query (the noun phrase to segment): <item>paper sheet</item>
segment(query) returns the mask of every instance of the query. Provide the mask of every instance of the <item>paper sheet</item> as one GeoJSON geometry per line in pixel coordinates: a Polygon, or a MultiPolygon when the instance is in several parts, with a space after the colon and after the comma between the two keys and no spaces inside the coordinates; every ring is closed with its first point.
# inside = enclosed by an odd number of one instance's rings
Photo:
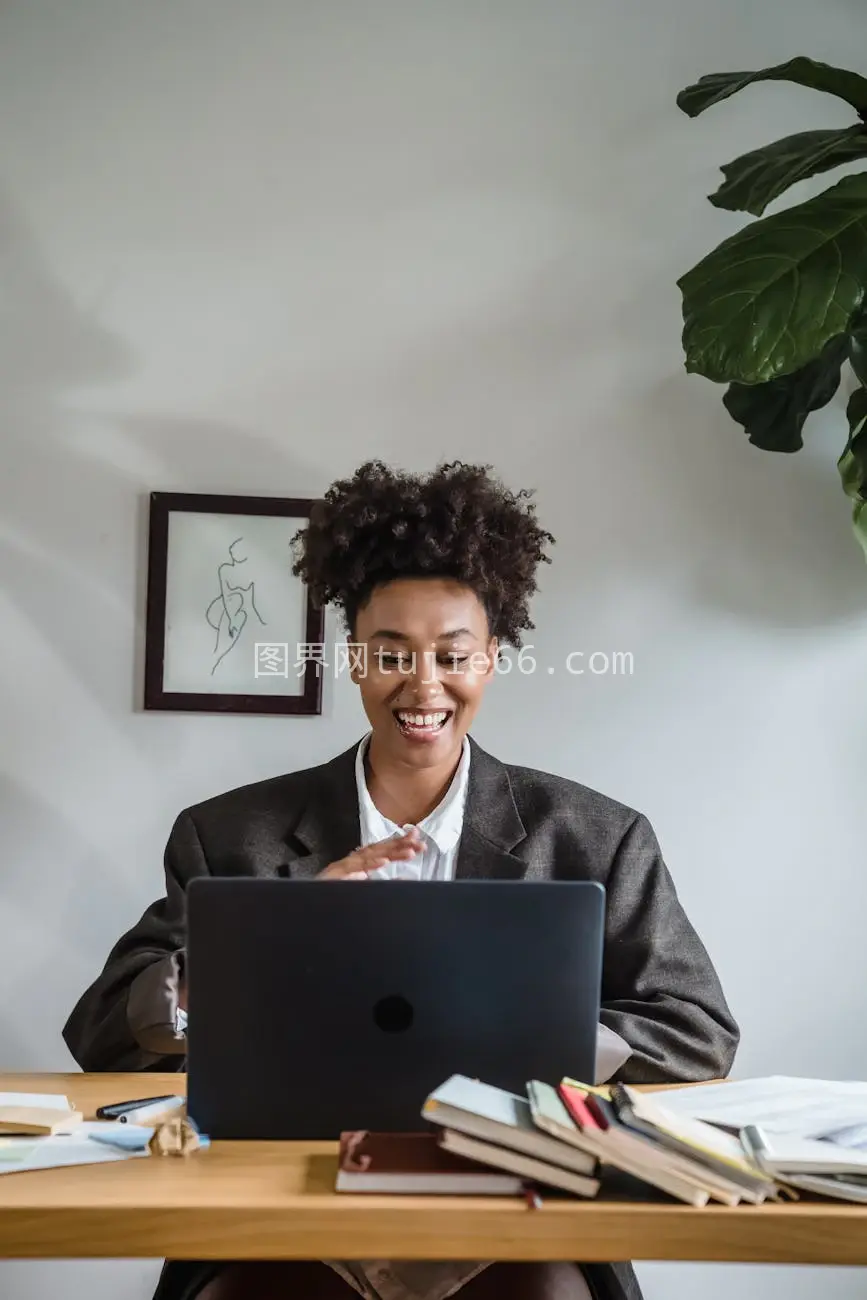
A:
{"type": "Polygon", "coordinates": [[[867,1146],[867,1082],[818,1080],[774,1075],[767,1078],[733,1081],[721,1085],[697,1086],[670,1090],[665,1093],[664,1104],[672,1112],[737,1129],[752,1124],[772,1133],[782,1133],[814,1138],[825,1138],[845,1133],[846,1139],[840,1144],[856,1148],[867,1146]]]}
{"type": "Polygon", "coordinates": [[[147,1149],[138,1151],[124,1150],[91,1139],[90,1134],[94,1131],[104,1132],[108,1125],[97,1121],[80,1123],[69,1133],[36,1138],[28,1137],[0,1138],[0,1174],[78,1165],[110,1162],[149,1155],[147,1149]]]}

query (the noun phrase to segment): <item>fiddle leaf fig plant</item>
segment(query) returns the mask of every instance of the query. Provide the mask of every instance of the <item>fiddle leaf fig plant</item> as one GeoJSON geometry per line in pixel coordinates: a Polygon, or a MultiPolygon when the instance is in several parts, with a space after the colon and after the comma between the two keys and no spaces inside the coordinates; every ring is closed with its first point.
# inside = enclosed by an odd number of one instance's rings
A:
{"type": "Polygon", "coordinates": [[[723,401],[731,417],[745,429],[751,443],[764,450],[790,453],[801,449],[807,416],[827,405],[838,391],[844,367],[849,366],[859,384],[848,405],[849,436],[838,463],[845,493],[851,500],[855,533],[867,555],[867,172],[851,174],[813,198],[765,217],[765,209],[798,181],[867,158],[867,78],[800,56],[777,66],[753,72],[714,73],[681,91],[677,105],[692,118],[758,81],[786,81],[836,96],[854,108],[858,121],[842,129],[799,132],[745,154],[720,168],[725,179],[709,200],[719,208],[750,213],[757,219],[721,243],[678,281],[683,301],[683,345],[687,370],[728,386],[723,401]]]}

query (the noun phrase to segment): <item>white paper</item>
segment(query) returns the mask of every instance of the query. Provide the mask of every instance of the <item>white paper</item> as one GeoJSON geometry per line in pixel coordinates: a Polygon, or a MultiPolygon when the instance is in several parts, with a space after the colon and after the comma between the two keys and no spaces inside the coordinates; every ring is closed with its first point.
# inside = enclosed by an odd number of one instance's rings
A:
{"type": "Polygon", "coordinates": [[[814,1138],[826,1137],[844,1130],[859,1129],[864,1141],[853,1141],[851,1131],[846,1146],[859,1146],[867,1143],[867,1082],[819,1080],[775,1075],[769,1078],[734,1081],[719,1085],[700,1085],[666,1091],[664,1104],[671,1112],[734,1128],[754,1125],[771,1133],[782,1133],[814,1138]]]}
{"type": "Polygon", "coordinates": [[[62,1110],[68,1110],[72,1109],[66,1096],[54,1094],[34,1094],[10,1092],[0,1092],[0,1107],[16,1107],[39,1108],[62,1110]]]}
{"type": "Polygon", "coordinates": [[[0,1137],[0,1174],[78,1165],[106,1163],[150,1154],[147,1150],[141,1152],[118,1149],[90,1139],[90,1132],[96,1130],[105,1131],[107,1124],[95,1121],[78,1123],[69,1133],[38,1137],[0,1137]]]}
{"type": "Polygon", "coordinates": [[[169,692],[299,696],[303,688],[304,655],[319,659],[321,672],[336,668],[334,647],[305,651],[307,595],[301,578],[292,575],[289,548],[292,536],[305,521],[303,517],[210,513],[176,510],[169,512],[163,648],[163,689],[169,692]]]}

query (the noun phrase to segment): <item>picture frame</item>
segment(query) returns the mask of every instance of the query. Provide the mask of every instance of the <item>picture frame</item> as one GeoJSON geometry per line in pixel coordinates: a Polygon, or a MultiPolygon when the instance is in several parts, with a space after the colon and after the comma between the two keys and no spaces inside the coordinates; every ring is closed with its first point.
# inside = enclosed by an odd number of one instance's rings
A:
{"type": "Polygon", "coordinates": [[[323,645],[324,610],[315,609],[308,587],[292,574],[291,538],[310,518],[312,499],[193,493],[151,492],[149,503],[149,520],[144,685],[144,709],[222,713],[320,715],[322,710],[322,658],[308,649],[323,645]]]}

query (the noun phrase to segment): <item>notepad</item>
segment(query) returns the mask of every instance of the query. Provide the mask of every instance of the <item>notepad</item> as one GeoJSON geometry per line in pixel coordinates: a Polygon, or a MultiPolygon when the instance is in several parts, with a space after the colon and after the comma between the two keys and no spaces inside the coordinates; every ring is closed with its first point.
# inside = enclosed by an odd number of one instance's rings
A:
{"type": "Polygon", "coordinates": [[[72,1109],[68,1098],[61,1094],[24,1093],[14,1092],[0,1092],[0,1107],[46,1108],[47,1109],[68,1111],[72,1109]]]}
{"type": "Polygon", "coordinates": [[[83,1117],[81,1112],[43,1107],[8,1106],[0,1104],[0,1134],[5,1135],[18,1134],[38,1136],[52,1135],[67,1131],[72,1127],[81,1123],[83,1117]]]}
{"type": "Polygon", "coordinates": [[[48,1094],[0,1093],[0,1135],[50,1135],[61,1132],[81,1122],[83,1117],[81,1113],[72,1109],[67,1098],[62,1095],[48,1094]]]}
{"type": "Polygon", "coordinates": [[[842,1148],[829,1141],[806,1139],[791,1135],[767,1133],[757,1126],[747,1126],[742,1133],[742,1140],[746,1149],[760,1167],[770,1175],[785,1178],[788,1174],[837,1175],[854,1175],[867,1176],[867,1151],[842,1148]]]}

